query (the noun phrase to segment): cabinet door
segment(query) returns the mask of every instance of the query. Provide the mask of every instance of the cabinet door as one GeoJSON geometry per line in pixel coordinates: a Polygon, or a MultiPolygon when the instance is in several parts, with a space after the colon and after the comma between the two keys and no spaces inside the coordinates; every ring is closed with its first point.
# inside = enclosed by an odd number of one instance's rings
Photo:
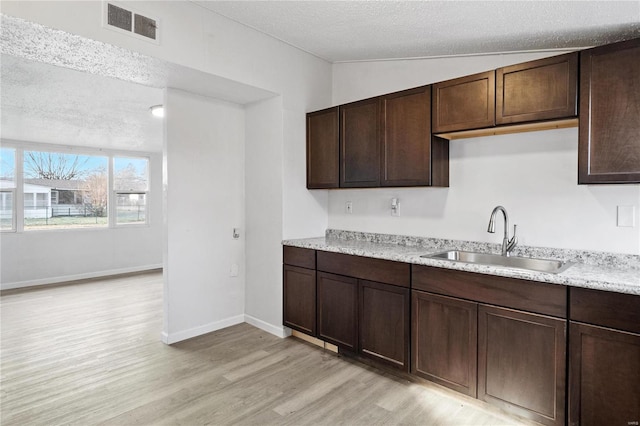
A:
{"type": "Polygon", "coordinates": [[[566,333],[566,321],[550,317],[507,309],[480,305],[478,309],[478,398],[518,415],[546,425],[563,425],[565,421],[566,333]]]}
{"type": "Polygon", "coordinates": [[[340,187],[375,187],[380,185],[380,134],[379,130],[380,118],[379,98],[374,98],[340,106],[340,136],[341,152],[340,187]]]}
{"type": "Polygon", "coordinates": [[[382,139],[381,186],[425,186],[431,184],[431,90],[430,86],[426,86],[381,97],[382,133],[382,139]]]}
{"type": "Polygon", "coordinates": [[[334,344],[344,349],[357,352],[357,279],[323,272],[317,272],[317,281],[318,338],[334,344]]]}
{"type": "Polygon", "coordinates": [[[578,52],[519,64],[502,68],[496,69],[496,124],[507,124],[531,121],[573,117],[577,116],[577,94],[578,52]]]}
{"type": "Polygon", "coordinates": [[[570,344],[569,363],[570,367],[569,394],[569,424],[577,426],[606,425],[637,425],[640,420],[640,335],[572,322],[570,328],[570,344]]]}
{"type": "Polygon", "coordinates": [[[640,102],[640,39],[628,41],[581,51],[580,82],[579,151],[579,183],[636,183],[640,182],[640,102]]]}
{"type": "Polygon", "coordinates": [[[320,111],[308,113],[306,122],[307,128],[307,188],[311,189],[318,188],[339,188],[339,108],[335,107],[320,111]]]}
{"type": "Polygon", "coordinates": [[[315,336],[316,332],[316,271],[308,269],[288,265],[284,265],[283,270],[283,319],[284,325],[310,335],[315,336]]]}
{"type": "Polygon", "coordinates": [[[411,369],[412,373],[473,397],[476,397],[477,365],[477,304],[472,302],[418,291],[412,291],[412,352],[411,369]]]}
{"type": "Polygon", "coordinates": [[[433,103],[432,120],[433,132],[437,133],[481,128],[492,127],[495,123],[495,70],[478,74],[434,84],[432,90],[433,103]]]}
{"type": "Polygon", "coordinates": [[[360,351],[362,355],[385,363],[393,367],[408,371],[409,363],[409,289],[400,287],[367,281],[359,281],[359,333],[360,351]]]}

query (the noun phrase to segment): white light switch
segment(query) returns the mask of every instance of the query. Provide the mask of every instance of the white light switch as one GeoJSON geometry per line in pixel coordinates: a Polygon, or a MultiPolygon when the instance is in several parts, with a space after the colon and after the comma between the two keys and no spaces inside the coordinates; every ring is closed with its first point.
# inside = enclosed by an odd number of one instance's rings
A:
{"type": "Polygon", "coordinates": [[[617,227],[635,227],[635,205],[630,205],[626,206],[617,206],[617,227]]]}
{"type": "Polygon", "coordinates": [[[232,264],[230,268],[230,276],[233,277],[237,277],[239,273],[239,268],[238,264],[232,264]]]}
{"type": "Polygon", "coordinates": [[[345,205],[345,209],[347,214],[352,214],[353,212],[353,203],[351,201],[347,201],[345,205]]]}

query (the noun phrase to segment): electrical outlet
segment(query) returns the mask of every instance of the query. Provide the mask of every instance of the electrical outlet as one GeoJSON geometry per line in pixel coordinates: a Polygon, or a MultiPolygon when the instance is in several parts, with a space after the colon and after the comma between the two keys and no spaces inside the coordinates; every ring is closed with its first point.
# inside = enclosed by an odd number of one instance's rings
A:
{"type": "Polygon", "coordinates": [[[391,216],[395,217],[399,217],[400,215],[400,203],[398,198],[392,198],[391,203],[391,216]]]}
{"type": "Polygon", "coordinates": [[[345,204],[345,209],[347,214],[352,214],[353,212],[353,203],[351,201],[347,201],[345,204]]]}

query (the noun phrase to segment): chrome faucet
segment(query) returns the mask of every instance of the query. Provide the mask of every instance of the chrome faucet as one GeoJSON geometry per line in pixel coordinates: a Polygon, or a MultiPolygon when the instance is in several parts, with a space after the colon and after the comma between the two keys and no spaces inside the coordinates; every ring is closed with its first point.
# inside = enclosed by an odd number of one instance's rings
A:
{"type": "Polygon", "coordinates": [[[511,251],[517,244],[517,240],[516,233],[517,225],[514,225],[514,229],[512,238],[510,240],[508,235],[509,227],[509,221],[507,212],[505,208],[501,206],[497,206],[492,211],[488,227],[487,232],[491,233],[495,233],[495,218],[498,211],[501,211],[503,214],[505,222],[504,227],[504,235],[502,245],[502,256],[509,256],[511,251]]]}

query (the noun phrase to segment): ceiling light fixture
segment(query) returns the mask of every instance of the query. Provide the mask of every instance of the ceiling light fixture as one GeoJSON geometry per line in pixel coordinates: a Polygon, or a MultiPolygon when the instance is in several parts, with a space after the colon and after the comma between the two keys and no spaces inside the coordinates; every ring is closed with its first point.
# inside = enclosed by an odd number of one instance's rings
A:
{"type": "Polygon", "coordinates": [[[150,108],[151,114],[156,117],[162,118],[163,116],[164,118],[164,109],[163,105],[156,105],[151,107],[150,108]]]}

